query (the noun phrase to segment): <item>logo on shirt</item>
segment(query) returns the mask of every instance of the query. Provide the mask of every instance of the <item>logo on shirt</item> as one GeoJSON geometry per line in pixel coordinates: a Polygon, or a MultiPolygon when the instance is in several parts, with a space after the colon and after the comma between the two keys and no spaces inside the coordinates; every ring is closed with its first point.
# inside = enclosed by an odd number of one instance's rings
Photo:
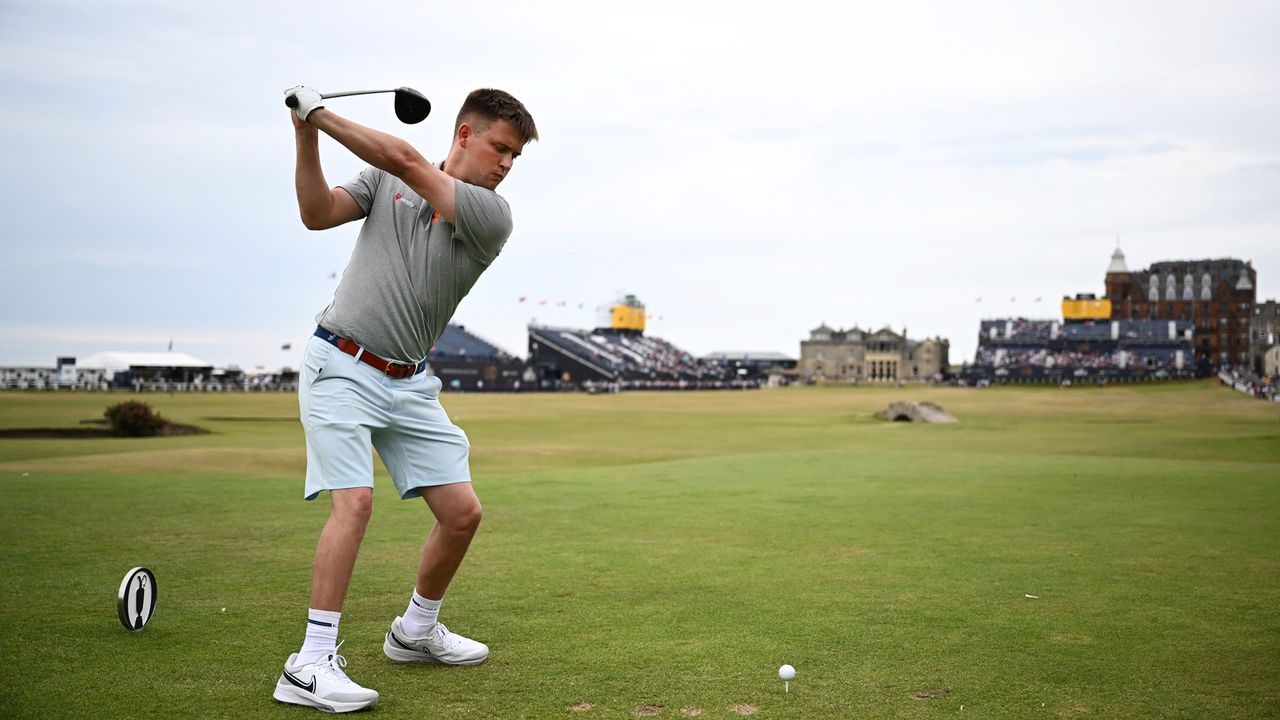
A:
{"type": "Polygon", "coordinates": [[[402,194],[398,193],[394,195],[394,201],[401,203],[405,205],[410,208],[415,208],[416,206],[414,202],[405,197],[402,194]]]}

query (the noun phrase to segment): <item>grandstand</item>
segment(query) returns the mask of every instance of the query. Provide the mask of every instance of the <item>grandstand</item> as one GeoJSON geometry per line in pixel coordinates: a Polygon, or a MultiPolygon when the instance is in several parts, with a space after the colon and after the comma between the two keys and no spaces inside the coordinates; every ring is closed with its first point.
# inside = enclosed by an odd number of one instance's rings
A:
{"type": "Polygon", "coordinates": [[[1193,350],[1193,323],[1186,320],[1037,320],[1021,318],[981,321],[975,361],[963,373],[967,381],[1009,382],[1132,381],[1194,376],[1203,372],[1196,362],[1193,350]]]}
{"type": "Polygon", "coordinates": [[[461,325],[449,324],[430,351],[427,356],[431,372],[440,378],[445,390],[509,390],[536,389],[532,373],[528,373],[524,362],[510,354],[461,325]]]}
{"type": "Polygon", "coordinates": [[[644,308],[634,296],[628,296],[613,305],[608,315],[610,325],[590,330],[532,325],[528,326],[529,362],[543,389],[583,387],[589,389],[601,386],[613,389],[705,389],[760,386],[759,379],[742,380],[725,365],[703,360],[663,339],[644,335],[644,308]]]}
{"type": "Polygon", "coordinates": [[[452,357],[466,357],[490,360],[510,360],[511,356],[494,344],[469,331],[463,325],[449,324],[430,351],[429,356],[452,357]]]}
{"type": "Polygon", "coordinates": [[[622,388],[645,389],[708,389],[746,386],[726,366],[702,360],[662,339],[616,331],[609,328],[586,330],[532,325],[528,327],[530,362],[545,388],[572,387],[590,383],[604,383],[622,388]]]}

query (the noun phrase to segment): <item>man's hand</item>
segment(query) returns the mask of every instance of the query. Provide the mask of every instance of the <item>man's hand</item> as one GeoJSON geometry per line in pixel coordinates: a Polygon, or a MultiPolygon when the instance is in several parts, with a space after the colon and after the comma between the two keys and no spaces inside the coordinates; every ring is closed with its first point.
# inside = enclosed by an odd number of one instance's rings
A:
{"type": "Polygon", "coordinates": [[[305,122],[312,111],[324,107],[322,98],[319,92],[311,88],[299,85],[285,91],[286,104],[294,107],[294,111],[298,118],[305,122]],[[290,97],[296,101],[296,106],[290,101],[290,97]]]}

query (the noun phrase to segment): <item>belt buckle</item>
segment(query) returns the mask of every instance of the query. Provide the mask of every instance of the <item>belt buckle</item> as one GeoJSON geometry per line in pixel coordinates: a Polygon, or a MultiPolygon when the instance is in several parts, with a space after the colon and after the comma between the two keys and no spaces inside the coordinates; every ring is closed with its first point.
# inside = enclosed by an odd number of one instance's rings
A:
{"type": "Polygon", "coordinates": [[[408,376],[412,373],[399,374],[393,375],[393,367],[397,373],[402,372],[399,368],[413,368],[417,366],[393,360],[388,360],[383,372],[385,376],[394,379],[400,379],[408,376]]]}

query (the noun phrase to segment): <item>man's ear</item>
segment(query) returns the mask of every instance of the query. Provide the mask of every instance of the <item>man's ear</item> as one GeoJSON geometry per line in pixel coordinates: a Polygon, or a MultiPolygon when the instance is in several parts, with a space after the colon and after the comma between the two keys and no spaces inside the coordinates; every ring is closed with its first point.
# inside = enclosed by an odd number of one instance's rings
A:
{"type": "Polygon", "coordinates": [[[464,122],[459,125],[457,133],[456,141],[461,147],[466,148],[469,138],[473,135],[474,131],[469,123],[464,122]]]}

